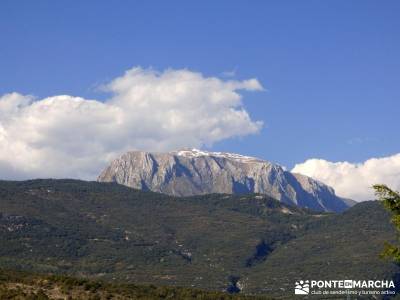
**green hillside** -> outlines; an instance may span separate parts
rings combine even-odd
[[[315,213],[295,207],[288,206],[266,196],[256,195],[233,196],[229,195],[209,195],[185,198],[176,198],[154,193],[139,191],[115,184],[66,180],[34,180],[18,182],[0,181],[0,246],[0,267],[45,273],[68,274],[81,277],[86,276],[111,282],[130,282],[138,284],[153,284],[165,286],[179,286],[221,291],[225,290],[278,296],[293,295],[293,286],[296,279],[349,278],[356,279],[391,278],[399,271],[397,266],[379,259],[378,255],[384,241],[393,239],[395,233],[386,212],[377,201],[359,204],[340,215]]]
[[[212,300],[216,299],[221,300],[267,300],[272,298],[261,296],[231,295],[226,293],[213,291],[207,291],[190,288],[172,287],[163,286],[109,283],[102,281],[96,281],[57,275],[40,275],[21,272],[0,270],[0,299],[42,300],[53,299],[59,299],[105,300],[112,299],[116,300],[131,299],[141,300],[162,299],[193,299]]]

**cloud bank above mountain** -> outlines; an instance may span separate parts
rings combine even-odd
[[[5,179],[17,179],[43,177],[69,177],[87,179],[93,179],[107,163],[121,153],[133,149],[141,150],[164,151],[185,147],[200,147],[229,138],[257,133],[264,124],[260,121],[253,121],[243,106],[240,91],[262,91],[263,87],[257,79],[241,80],[225,80],[215,77],[206,77],[199,73],[184,69],[180,70],[169,69],[162,72],[137,67],[129,70],[101,88],[112,96],[105,101],[92,100],[66,95],[60,95],[37,100],[32,96],[13,93],[0,96],[0,178]]]
[[[321,159],[309,159],[302,163],[295,165],[291,172],[300,173],[321,181],[333,187],[338,195],[360,201],[375,199],[372,184],[385,184],[393,189],[400,190],[400,153],[391,156],[379,158],[372,158],[360,163],[338,162],[332,162]]]

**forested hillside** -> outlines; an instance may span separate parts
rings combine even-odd
[[[378,257],[384,242],[395,238],[395,231],[390,223],[388,214],[378,202],[367,202],[359,204],[341,214],[316,213],[308,210],[286,205],[271,198],[260,195],[230,195],[218,194],[181,198],[177,198],[150,192],[143,192],[116,184],[78,181],[74,180],[34,180],[18,182],[0,181],[0,261],[1,268],[23,270],[43,273],[66,274],[111,282],[122,282],[168,286],[178,286],[210,290],[273,295],[292,295],[294,281],[300,278],[349,278],[353,279],[392,278],[399,270],[397,266]]]

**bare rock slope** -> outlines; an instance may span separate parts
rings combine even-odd
[[[116,182],[133,188],[158,192],[178,196],[187,196],[214,193],[241,194],[256,193],[269,195],[282,202],[321,211],[329,211],[340,212],[350,207],[346,200],[337,196],[332,188],[307,176],[286,171],[281,166],[261,159],[229,153],[215,152],[209,152],[193,149],[163,153],[156,153],[136,151],[126,153],[112,162],[98,177],[98,181],[105,182]]]

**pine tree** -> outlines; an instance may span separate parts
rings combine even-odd
[[[394,191],[385,185],[381,184],[377,185],[374,185],[375,193],[379,200],[382,201],[384,206],[388,210],[393,214],[391,221],[395,225],[396,229],[400,232],[400,193],[395,191]],[[392,258],[395,262],[400,263],[400,248],[387,242],[386,242],[383,250],[380,257],[387,258]]]

